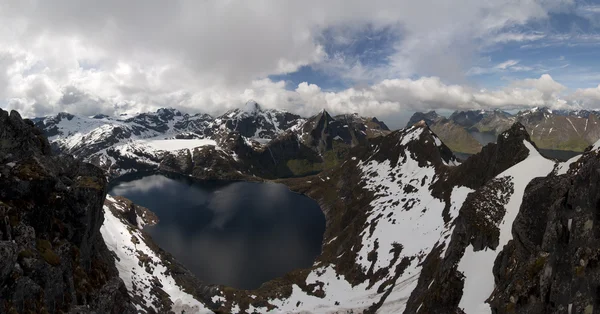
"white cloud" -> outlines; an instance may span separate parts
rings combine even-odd
[[[508,32],[504,32],[490,37],[485,44],[489,45],[505,43],[512,42],[521,42],[536,41],[542,39],[546,37],[546,35],[542,33],[528,33]]]
[[[569,98],[580,106],[584,108],[598,108],[600,105],[600,85],[593,88],[577,89]]]
[[[506,61],[501,63],[497,65],[496,66],[495,68],[503,70],[505,70],[518,64],[520,62],[517,60],[508,60]]]
[[[470,76],[474,76],[483,74],[487,74],[505,72],[516,72],[531,71],[537,69],[531,66],[520,65],[520,60],[514,60],[510,59],[503,62],[499,63],[495,65],[485,67],[481,66],[476,66],[469,69],[466,74]],[[540,66],[538,64],[537,70],[540,70]]]
[[[557,10],[565,5],[565,1],[520,0],[511,2],[467,0],[458,5],[453,2],[429,0],[419,1],[376,0],[371,2],[338,0],[274,1],[173,1],[143,0],[124,1],[110,0],[98,2],[85,0],[27,1],[8,0],[0,3],[0,97],[7,107],[19,109],[26,116],[44,115],[64,110],[83,114],[145,111],[167,106],[194,112],[220,113],[253,98],[270,107],[278,107],[305,114],[324,107],[336,112],[358,112],[368,115],[379,115],[406,109],[498,105],[525,105],[542,101],[551,102],[556,95],[545,90],[543,86],[514,87],[482,94],[460,84],[448,84],[443,82],[463,82],[464,71],[472,66],[472,58],[491,36],[498,42],[534,40],[539,34],[515,34],[505,30],[547,17],[548,10]],[[376,29],[388,29],[398,35],[387,64],[372,68],[344,55],[327,55],[318,40],[324,30],[341,28],[355,31],[367,26]],[[268,80],[268,75],[292,72],[304,65],[327,66],[340,76],[355,82],[365,78],[371,85],[327,93],[314,84],[300,84],[294,91],[286,90],[285,83]],[[503,70],[518,70],[517,60],[497,65]],[[348,42],[351,36],[342,32],[334,39],[340,43]]]

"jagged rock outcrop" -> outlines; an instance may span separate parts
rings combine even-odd
[[[552,175],[532,181],[527,188],[519,213],[516,218],[512,230],[514,238],[505,247],[495,262],[494,273],[497,288],[489,299],[494,313],[596,313],[600,308],[598,295],[600,284],[600,226],[598,207],[600,203],[600,161],[597,148],[590,150],[572,166],[568,173],[558,176]]]
[[[449,191],[448,185],[467,187],[469,191],[453,223],[454,227],[444,255],[434,252],[430,253],[425,259],[422,272],[417,285],[406,306],[407,313],[463,313],[459,303],[464,302],[466,286],[464,270],[460,269],[462,260],[471,259],[471,255],[465,257],[467,249],[476,252],[484,250],[500,250],[501,232],[505,232],[503,224],[509,211],[519,211],[517,209],[507,207],[515,194],[518,199],[519,190],[526,188],[515,181],[514,177],[508,174],[503,175],[508,169],[512,169],[535,154],[540,160],[544,160],[537,152],[523,126],[517,123],[498,137],[497,144],[491,143],[484,147],[480,153],[472,156],[460,165],[448,169],[445,180],[439,180],[434,189],[442,191]],[[489,274],[491,275],[493,260],[489,261]],[[469,307],[467,314],[474,310]],[[532,159],[531,163],[537,163],[536,159]],[[468,289],[473,289],[470,282]],[[546,161],[550,167],[552,162]]]
[[[114,259],[104,243],[99,231],[104,219],[102,207],[106,193],[106,181],[103,171],[91,165],[77,161],[70,157],[58,157],[50,155],[50,145],[31,121],[22,119],[18,113],[0,110],[0,313],[29,313],[62,312],[134,313],[128,294],[114,264]]]
[[[525,141],[532,143],[529,135],[523,125],[519,123],[515,123],[511,128],[498,136],[496,143],[491,143],[482,148],[481,152],[472,156],[465,161],[458,167],[452,170],[451,180],[455,180],[466,186],[474,189],[480,187],[500,173],[526,158],[529,153],[529,149],[522,143]]]

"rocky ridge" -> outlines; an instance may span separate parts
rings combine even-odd
[[[50,145],[31,121],[22,119],[18,113],[0,110],[0,218],[0,313],[38,313],[61,312],[84,313],[98,312],[109,313],[136,313],[131,300],[115,266],[113,258],[100,233],[104,218],[102,207],[106,193],[106,181],[103,171],[89,164],[83,163],[72,158],[51,156]]]

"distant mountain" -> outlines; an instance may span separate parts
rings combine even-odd
[[[213,121],[212,128],[217,130],[224,129],[240,133],[242,136],[259,140],[270,140],[285,131],[300,124],[304,123],[305,119],[303,119],[299,116],[282,110],[263,110],[258,103],[249,100],[242,109],[233,109],[218,117]]]
[[[143,113],[123,119],[99,115],[84,117],[63,113],[37,120],[36,124],[49,139],[55,151],[72,155],[79,159],[90,162],[106,170],[113,177],[141,170],[182,168],[193,170],[195,164],[202,165],[207,177],[215,176],[206,165],[221,165],[221,171],[228,168],[233,177],[260,174],[264,176],[296,175],[319,170],[334,165],[344,158],[350,148],[371,138],[389,133],[387,126],[375,118],[367,118],[356,115],[341,115],[333,118],[325,111],[307,119],[282,110],[263,109],[255,101],[248,101],[243,108],[233,109],[215,118],[205,114],[188,115],[175,109],[160,109],[155,112]],[[263,154],[264,158],[255,158],[250,162],[240,156]],[[193,162],[191,155],[198,157],[205,156],[201,161]],[[177,160],[184,157],[190,155],[189,161]],[[198,154],[194,154],[194,149],[199,147]]]
[[[421,112],[416,112],[413,114],[408,122],[406,127],[410,127],[414,125],[420,121],[425,121],[429,126],[433,125],[435,121],[441,118],[443,118],[444,117],[439,115],[434,111],[430,111],[425,113]]]
[[[464,127],[452,120],[439,115],[434,110],[426,113],[415,113],[408,122],[407,127],[410,127],[420,121],[424,121],[440,138],[452,151],[457,152],[471,154],[475,153],[481,150],[482,145],[472,136],[469,133]],[[466,121],[464,118],[462,121]]]
[[[474,138],[483,144],[496,137],[516,122],[522,123],[531,135],[532,141],[536,143],[540,149],[576,151],[582,151],[587,147],[600,139],[600,112],[596,111],[576,110],[551,110],[547,108],[534,108],[530,110],[521,111],[514,115],[498,110],[486,110],[456,111],[448,119],[468,132],[471,136],[456,136],[454,132],[446,130],[440,125],[449,123],[433,112],[423,113],[415,113],[411,121],[425,117],[432,129],[440,132],[440,138],[448,140],[448,145],[458,152],[467,152],[464,147],[475,149],[471,144]]]

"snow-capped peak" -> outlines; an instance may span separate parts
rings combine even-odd
[[[262,111],[260,105],[256,102],[254,100],[250,100],[246,102],[243,108],[243,111],[247,113],[252,113],[254,114],[258,112]]]
[[[161,108],[156,111],[156,113],[160,116],[170,115],[177,116],[181,116],[182,114],[179,110],[172,108]]]

